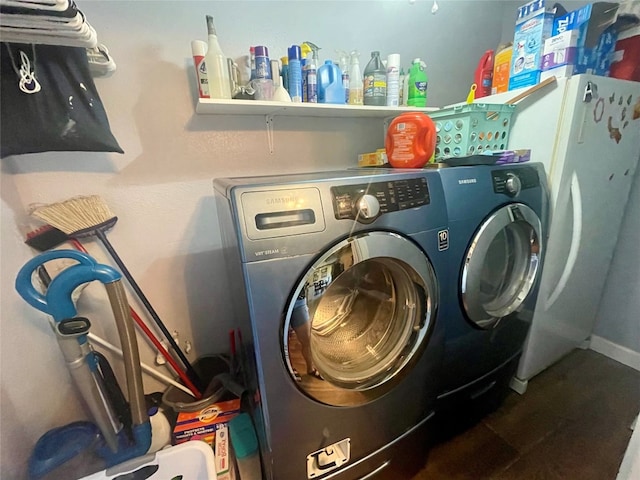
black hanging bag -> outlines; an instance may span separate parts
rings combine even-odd
[[[84,151],[124,153],[111,131],[106,113],[90,73],[85,48],[60,46],[2,43],[0,55],[1,64],[0,117],[0,158],[12,155],[50,151]]]

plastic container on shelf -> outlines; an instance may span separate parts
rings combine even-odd
[[[425,68],[420,58],[415,58],[409,72],[407,105],[417,107],[425,107],[426,105],[428,80]]]
[[[287,92],[289,91],[289,61],[288,56],[284,56],[280,58],[281,62],[281,67],[282,85]]]
[[[191,43],[192,53],[198,86],[199,96],[201,98],[210,98],[209,91],[205,59],[207,48],[206,42],[199,40],[193,40]]]
[[[352,51],[350,55],[349,82],[348,103],[351,105],[363,105],[363,79],[359,64],[359,51]]]
[[[296,45],[293,45],[288,48],[289,70],[289,92],[292,102],[297,103],[302,102],[303,95],[302,94],[302,81],[301,58],[301,53],[300,46]]]
[[[335,51],[339,57],[339,66],[341,71],[342,79],[342,83],[345,93],[345,103],[349,103],[349,91],[350,85],[349,77],[350,79],[349,62],[349,56],[346,52],[342,50]]]
[[[265,46],[255,46],[255,67],[256,71],[255,76],[258,79],[272,79],[271,67],[268,52],[268,48]]]
[[[487,150],[495,151],[507,149],[512,117],[516,105],[472,103],[456,106],[429,113],[429,115],[435,124],[437,133],[435,155],[436,160],[452,157],[462,157],[481,153]]]
[[[386,77],[387,88],[386,99],[386,106],[400,106],[400,54],[391,54],[387,56]]]
[[[318,103],[343,104],[345,103],[345,93],[342,81],[342,76],[339,67],[330,60],[326,60],[324,64],[318,69]]]
[[[205,60],[210,98],[217,99],[232,99],[230,76],[226,58],[219,44],[212,16],[206,15],[208,34],[208,48],[205,56]]]
[[[482,56],[476,68],[474,76],[474,82],[477,87],[475,93],[475,98],[480,98],[491,95],[493,73],[494,61],[494,50],[487,50]]]
[[[385,146],[388,162],[395,168],[421,168],[433,159],[436,145],[436,127],[433,121],[425,114],[418,112],[406,112],[395,118],[389,125],[385,139]]]
[[[363,97],[363,101],[364,105],[381,106],[385,106],[387,93],[386,70],[381,60],[379,51],[372,51],[370,60],[364,70]]]

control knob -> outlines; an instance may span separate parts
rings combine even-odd
[[[505,187],[508,194],[512,196],[515,196],[520,193],[521,187],[521,182],[519,178],[515,175],[511,173],[509,173],[506,180]]]
[[[375,219],[378,215],[380,211],[380,205],[378,199],[374,196],[369,194],[365,194],[357,199],[354,205],[354,210],[357,218],[363,221],[371,220]]]

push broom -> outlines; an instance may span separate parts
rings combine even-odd
[[[35,208],[31,214],[37,218],[60,230],[72,238],[81,238],[95,236],[99,239],[122,272],[156,324],[169,342],[172,348],[184,365],[187,374],[190,379],[201,392],[206,387],[203,383],[143,292],[106,236],[106,232],[114,226],[118,218],[110,210],[102,198],[97,195],[75,197],[65,201]]]

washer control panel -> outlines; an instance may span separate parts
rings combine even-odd
[[[382,214],[418,207],[430,203],[429,191],[426,177],[403,180],[331,187],[334,212],[336,219],[347,219],[356,220],[362,223],[370,223]]]
[[[528,167],[513,169],[502,169],[492,171],[492,177],[494,192],[507,195],[514,197],[518,195],[521,190],[537,187],[541,184],[536,168]]]

